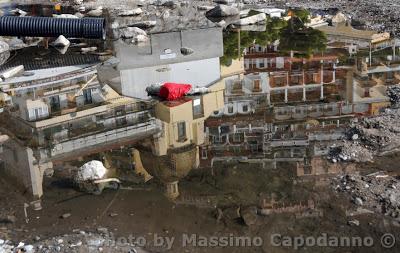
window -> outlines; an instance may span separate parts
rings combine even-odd
[[[228,106],[228,113],[231,113],[229,114],[233,113],[233,106],[229,105],[231,106]]]
[[[60,109],[60,99],[58,95],[56,96],[54,96],[50,97],[50,101],[51,111],[59,111]]]
[[[202,151],[202,159],[207,159],[208,155],[207,157],[207,149],[203,148]]]
[[[201,98],[198,98],[193,100],[193,116],[195,119],[203,116],[203,109],[202,102]]]
[[[253,91],[260,91],[261,90],[260,81],[261,80],[254,80],[253,83]]]
[[[177,124],[178,130],[178,141],[182,142],[186,140],[186,126],[185,122],[180,122]]]
[[[85,104],[91,104],[92,102],[92,94],[91,89],[85,89],[84,91],[83,89],[84,103]]]
[[[248,112],[248,105],[243,105],[243,112]]]

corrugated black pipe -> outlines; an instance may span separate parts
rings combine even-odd
[[[106,34],[105,29],[105,18],[82,18],[78,19],[64,18],[40,17],[28,17],[6,16],[2,16],[0,19],[0,36],[19,36],[42,37],[57,37],[60,35],[71,38],[83,38],[96,39],[100,38],[105,39]]]

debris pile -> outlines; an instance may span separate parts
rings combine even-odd
[[[333,183],[336,191],[345,193],[350,196],[351,201],[356,205],[367,209],[374,210],[375,212],[384,214],[400,220],[400,181],[395,178],[379,172],[365,176],[362,176],[354,174],[341,175],[333,179]]]
[[[57,252],[103,252],[101,251],[110,252],[145,252],[145,251],[126,241],[122,243],[115,240],[113,233],[110,233],[107,228],[98,228],[96,233],[74,230],[74,233],[42,240],[37,236],[32,244],[28,244],[23,242],[15,243],[9,240],[0,239],[0,252],[10,253],[13,252],[25,252],[29,253],[40,252],[46,252],[50,253]]]
[[[364,162],[371,161],[374,155],[383,155],[390,152],[395,151],[400,147],[400,108],[391,108],[386,110],[378,116],[359,119],[354,119],[346,133],[346,137],[343,142],[331,147],[328,158],[329,159],[334,162],[343,161],[351,161]]]
[[[396,108],[400,108],[400,86],[398,85],[392,85],[394,86],[389,86],[387,89],[387,94],[389,97],[392,104],[392,107]]]
[[[358,142],[352,142],[345,140],[343,142],[338,145],[334,145],[330,147],[328,158],[330,160],[335,163],[338,162],[342,161],[346,161],[365,162],[372,161],[373,157],[373,155],[371,151],[365,147],[363,146]]]

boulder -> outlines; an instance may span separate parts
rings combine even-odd
[[[134,38],[135,36],[140,35],[147,36],[147,33],[143,30],[137,27],[128,27],[120,29],[120,37],[126,39]]]
[[[213,17],[223,17],[234,16],[239,15],[240,12],[239,12],[238,8],[230,6],[224,5],[219,5],[214,8],[210,10],[206,13],[206,16]]]
[[[257,221],[257,208],[255,207],[249,207],[240,210],[240,214],[244,222],[247,226],[251,226],[256,225]]]
[[[101,6],[100,6],[95,9],[90,11],[85,15],[93,17],[98,17],[102,16],[103,12],[103,7]]]
[[[76,181],[80,181],[95,180],[103,178],[106,175],[107,171],[102,162],[94,160],[84,164],[84,165],[80,167],[76,175]]]

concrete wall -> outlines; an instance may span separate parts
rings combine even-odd
[[[32,149],[22,146],[19,143],[12,139],[11,139],[4,143],[3,144],[3,148],[1,153],[0,151],[0,158],[4,163],[5,172],[15,179],[17,183],[33,195],[34,198],[40,198],[43,194],[42,186],[43,176],[43,170],[39,166],[34,164],[36,162],[34,158]]]

